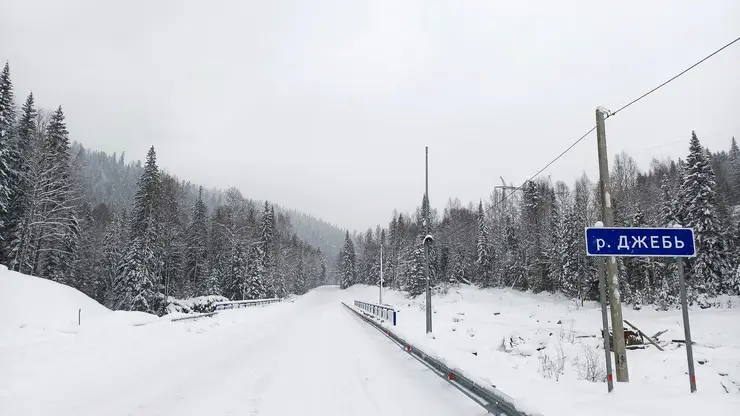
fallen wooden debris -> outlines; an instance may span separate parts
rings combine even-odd
[[[659,336],[667,332],[669,330],[665,329],[667,330],[663,330],[658,332],[654,335],[653,335],[652,339],[653,338],[657,340],[658,337],[659,339]]]
[[[638,328],[625,319],[624,322],[631,327],[637,331],[642,337],[647,338],[648,341],[657,348],[661,351],[665,350],[655,342],[652,338],[648,336]]]

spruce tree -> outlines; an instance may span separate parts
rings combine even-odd
[[[61,106],[51,116],[41,151],[40,202],[42,221],[35,221],[39,227],[39,242],[36,252],[35,270],[39,271],[40,276],[67,284],[72,278],[71,274],[79,232],[79,224],[75,209],[79,199],[72,178],[69,152],[70,144],[63,112]],[[42,251],[46,254],[44,258],[38,258]]]
[[[684,214],[682,219],[684,222],[683,226],[693,228],[695,233],[697,256],[691,260],[688,276],[692,284],[701,293],[705,292],[710,296],[716,295],[723,286],[723,278],[730,271],[726,259],[725,243],[721,237],[721,227],[717,213],[717,207],[714,174],[705,151],[702,147],[696,135],[693,131],[690,143],[690,152],[686,160],[686,165],[680,191]]]
[[[543,247],[541,235],[541,218],[540,213],[542,209],[543,198],[537,185],[534,181],[528,181],[523,188],[522,207],[522,226],[521,251],[520,256],[524,262],[523,265],[526,271],[524,278],[518,281],[518,287],[524,290],[531,289],[542,290],[544,277]]]
[[[0,236],[5,242],[2,256],[11,270],[19,271],[25,244],[28,244],[31,212],[29,208],[33,185],[31,181],[31,169],[33,165],[34,151],[34,142],[36,134],[36,122],[37,114],[34,104],[33,94],[30,94],[24,104],[16,136],[16,146],[17,157],[15,169],[17,174],[15,185],[11,191],[9,206],[4,228],[4,236]]]
[[[320,250],[319,251],[318,255],[320,260],[319,273],[318,282],[317,286],[320,286],[325,285],[328,283],[327,278],[327,269],[324,256],[323,255]]]
[[[161,226],[157,245],[162,251],[162,266],[159,275],[159,280],[162,286],[157,289],[169,296],[188,298],[193,295],[195,291],[193,287],[187,284],[188,280],[185,272],[187,248],[187,211],[183,208],[185,195],[183,185],[175,178],[167,174],[161,176],[161,199],[160,210]]]
[[[345,237],[345,242],[340,254],[340,288],[345,289],[355,284],[356,282],[356,264],[355,266],[356,257],[355,248],[347,230]]]
[[[485,287],[492,285],[492,261],[491,248],[488,225],[483,208],[482,201],[479,202],[477,221],[477,256],[476,265],[478,269],[478,281]]]
[[[156,163],[156,155],[153,145],[148,152],[144,172],[139,181],[131,220],[130,243],[121,263],[117,269],[117,275],[118,287],[116,291],[116,307],[120,309],[136,310],[148,312],[156,312],[158,306],[156,302],[156,285],[157,273],[159,266],[159,251],[157,244],[160,225],[159,219],[160,207],[160,179],[159,170]]]
[[[409,269],[406,276],[406,283],[404,290],[411,296],[418,296],[426,291],[425,260],[424,246],[423,242],[425,235],[421,234],[417,237],[413,250],[412,258]]]
[[[295,268],[293,279],[293,286],[292,291],[294,294],[301,295],[306,293],[308,289],[308,285],[306,273],[305,258],[303,253],[298,256],[298,262]]]
[[[272,263],[273,258],[271,250],[274,246],[275,230],[275,224],[274,211],[270,206],[268,202],[265,202],[260,228],[260,239],[256,242],[251,244],[247,277],[242,289],[242,293],[245,299],[257,299],[264,298],[271,294],[268,285],[269,277],[269,267]],[[273,291],[280,292],[284,291],[284,288],[274,288],[273,284]]]
[[[139,311],[152,313],[156,312],[154,278],[155,274],[153,256],[150,250],[147,250],[145,238],[136,238],[130,244],[117,269],[116,287],[114,289],[114,307],[118,309]]]
[[[673,190],[668,177],[666,175],[661,182],[661,203],[660,220],[663,227],[679,223],[679,214],[680,209],[678,205],[679,203]]]
[[[567,216],[566,208],[561,204],[557,204],[554,208],[552,230],[547,252],[549,273],[556,289],[567,294],[565,286],[567,277],[566,273],[568,232],[567,225]],[[569,295],[573,296],[572,290]]]
[[[196,201],[192,209],[192,214],[190,223],[187,230],[186,271],[186,278],[192,288],[197,288],[197,295],[208,295],[213,293],[206,293],[208,288],[205,286],[212,286],[210,282],[206,283],[205,281],[208,274],[207,253],[207,243],[208,239],[206,219],[208,214],[207,209],[202,197],[202,187],[200,187]]]
[[[251,246],[247,276],[241,291],[243,299],[259,299],[267,297],[267,288],[265,281],[267,274],[267,270],[265,265],[265,261],[267,257],[265,251],[265,246],[261,241]]]
[[[8,213],[10,200],[16,177],[16,173],[13,168],[14,162],[14,150],[12,133],[15,121],[15,108],[13,92],[13,86],[10,77],[9,63],[6,63],[0,77],[0,231],[4,231],[5,227],[6,217]],[[5,238],[5,232],[1,232],[0,238]]]
[[[104,235],[102,251],[102,274],[96,282],[95,289],[96,299],[103,299],[105,305],[112,308],[116,306],[116,297],[113,291],[118,283],[118,270],[123,260],[129,239],[128,232],[126,211],[125,210],[118,214],[115,214],[106,228]]]
[[[733,205],[740,205],[740,149],[736,141],[735,137],[732,137],[731,145],[728,157],[728,171],[729,181],[733,191],[730,203]]]

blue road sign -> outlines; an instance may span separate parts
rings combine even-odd
[[[689,228],[647,228],[613,227],[609,228],[603,227],[587,227],[586,232],[586,248],[587,256],[636,256],[685,257],[692,257],[696,255],[693,230]]]

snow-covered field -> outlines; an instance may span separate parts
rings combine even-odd
[[[47,281],[0,270],[0,383],[0,415],[178,415],[250,415],[273,416],[296,415],[484,415],[484,410],[402,351],[396,345],[340,305],[341,292],[335,287],[323,287],[289,301],[263,307],[224,311],[211,318],[177,322],[138,313],[109,311],[75,290]],[[83,309],[82,324],[77,327],[77,309]]]
[[[630,383],[615,383],[615,391],[608,395],[605,382],[589,382],[585,378],[604,369],[603,341],[600,337],[601,321],[600,308],[597,303],[587,303],[583,306],[557,295],[524,293],[506,290],[481,290],[467,286],[449,287],[446,294],[433,296],[433,338],[425,334],[424,296],[411,300],[398,292],[384,291],[383,302],[399,310],[396,329],[400,335],[429,353],[440,357],[465,372],[486,380],[528,407],[534,408],[546,416],[575,415],[694,415],[699,414],[740,415],[740,308],[691,309],[690,317],[696,364],[697,393],[690,395],[685,348],[670,340],[683,339],[681,310],[659,312],[646,308],[638,311],[627,307],[623,309],[625,318],[650,336],[667,329],[659,338],[664,353],[649,345],[645,350],[628,351]],[[377,304],[378,288],[357,285],[342,293],[348,303],[355,299]],[[738,298],[731,301],[739,306]]]

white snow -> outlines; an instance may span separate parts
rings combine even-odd
[[[0,344],[24,336],[33,334],[44,335],[55,333],[75,333],[92,327],[126,325],[137,325],[149,323],[158,320],[157,316],[141,312],[119,311],[112,311],[74,288],[45,279],[22,274],[8,270],[6,266],[0,266]]]
[[[401,350],[387,338],[341,306],[339,300],[345,294],[336,287],[322,287],[296,299],[263,307],[224,311],[213,317],[177,322],[162,318],[141,326],[125,325],[97,325],[86,328],[85,320],[77,333],[61,331],[45,325],[41,336],[28,336],[21,327],[9,328],[2,335],[16,340],[0,344],[0,414],[5,415],[237,415],[281,416],[286,415],[449,415],[453,414],[484,415],[483,409]],[[50,285],[48,300],[66,308],[90,305],[79,292],[61,291]],[[2,289],[12,287],[14,291],[32,280],[13,275],[5,275]],[[103,310],[99,313],[110,322],[129,313]],[[14,313],[16,322],[24,320],[22,311],[3,309]],[[16,294],[3,290],[3,298],[13,298]]]
[[[107,308],[73,288],[48,280],[29,276],[10,271],[4,266],[0,264],[0,332],[11,329],[24,328],[38,328],[42,329],[61,328],[78,323],[78,310],[82,308],[82,319],[101,316],[110,312]]]
[[[342,292],[335,287],[322,287],[296,299],[259,308],[223,311],[216,316],[172,323],[175,313],[162,318],[135,312],[110,311],[79,292],[59,284],[0,270],[0,413],[4,415],[226,415],[230,414],[263,415],[484,415],[484,410],[405,353],[399,347],[341,306],[339,300],[377,302],[377,287],[356,286]],[[399,310],[396,330],[401,336],[483,384],[490,384],[513,398],[519,406],[550,416],[623,415],[737,415],[740,404],[740,309],[716,308],[691,310],[692,335],[694,339],[698,392],[690,395],[684,347],[668,342],[665,352],[649,349],[628,352],[631,383],[615,383],[615,392],[607,394],[605,384],[583,380],[589,359],[603,366],[602,340],[597,337],[601,324],[599,305],[588,303],[583,307],[561,296],[501,290],[480,290],[463,285],[434,296],[434,333],[428,337],[424,332],[423,296],[412,300],[393,290],[384,290],[384,301]],[[624,317],[650,335],[667,328],[660,341],[683,338],[680,311],[656,312],[646,307],[639,311],[624,307]],[[740,305],[740,298],[723,297],[719,302]],[[83,310],[81,327],[76,321],[79,308]]]
[[[388,289],[383,295],[384,301],[399,311],[395,330],[408,341],[471,375],[479,377],[517,400],[520,404],[537,410],[546,416],[573,415],[692,415],[696,414],[737,415],[740,411],[740,313],[738,297],[717,299],[725,306],[731,300],[736,308],[691,309],[690,314],[698,391],[690,395],[685,348],[671,340],[684,338],[680,309],[660,313],[645,307],[639,311],[623,306],[624,317],[649,335],[666,330],[659,338],[665,345],[665,353],[651,346],[643,350],[627,351],[631,383],[616,383],[613,394],[607,394],[606,383],[586,381],[589,360],[598,362],[592,370],[605,371],[600,309],[598,303],[588,302],[583,306],[559,295],[522,293],[508,290],[480,290],[469,286],[451,287],[448,294],[433,296],[433,338],[425,335],[424,295],[410,300],[402,294]],[[368,302],[377,299],[377,287],[353,286],[342,295],[348,300],[356,299]]]

